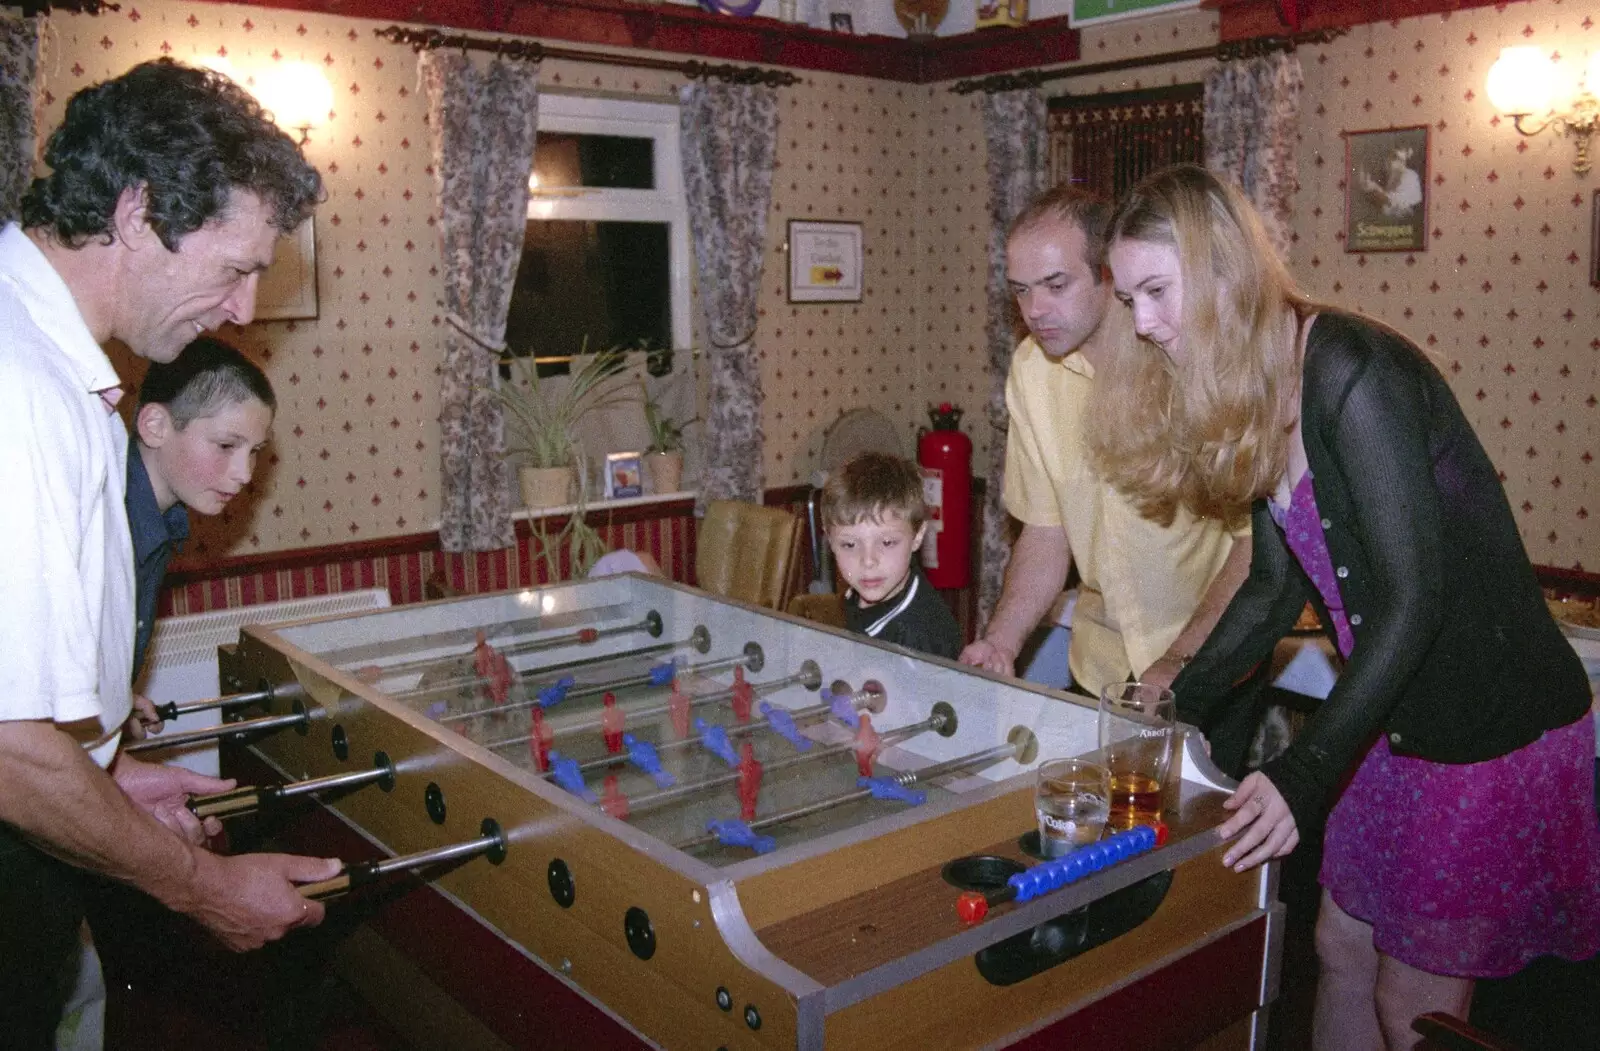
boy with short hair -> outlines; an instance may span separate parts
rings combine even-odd
[[[920,467],[910,461],[879,453],[865,453],[853,458],[831,475],[823,489],[823,522],[838,571],[849,587],[844,599],[847,625],[851,631],[946,658],[955,658],[963,642],[955,617],[927,579],[915,558],[927,528]]]
[[[152,363],[140,388],[134,428],[136,440],[128,455],[126,503],[134,550],[136,610],[134,679],[139,677],[151,637],[161,585],[169,561],[189,535],[189,511],[217,515],[252,478],[256,457],[266,441],[276,408],[274,391],[262,370],[231,345],[211,337],[201,337],[188,344],[171,363]],[[149,701],[137,696],[129,735],[142,738],[145,731],[158,732],[162,725]]]

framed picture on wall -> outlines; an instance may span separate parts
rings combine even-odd
[[[831,302],[861,302],[863,289],[863,255],[862,224],[854,222],[824,222],[792,219],[788,224],[789,265],[788,300],[792,303]]]
[[[1600,288],[1600,188],[1593,192],[1592,203],[1591,234],[1591,283],[1595,288]]]
[[[1425,251],[1427,246],[1429,126],[1417,126],[1345,132],[1346,150],[1345,180],[1347,208],[1345,238],[1345,252]]]
[[[316,318],[318,314],[315,220],[314,216],[306,219],[293,233],[278,240],[273,263],[259,280],[255,320],[295,320]]]

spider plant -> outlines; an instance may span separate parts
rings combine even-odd
[[[531,356],[510,359],[512,378],[494,389],[504,408],[507,433],[507,451],[524,457],[527,466],[545,468],[574,466],[581,457],[574,429],[584,414],[630,398],[627,390],[606,382],[625,369],[625,356],[618,347],[590,355],[586,343],[573,362],[583,364],[570,374],[566,390],[558,393],[541,377]]]
[[[680,422],[665,414],[657,401],[649,396],[641,382],[641,388],[645,420],[651,437],[647,453],[665,453],[683,450],[684,444],[684,428],[697,421],[697,417]]]

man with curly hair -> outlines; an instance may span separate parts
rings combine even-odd
[[[120,730],[129,714],[134,622],[132,549],[124,502],[127,431],[112,412],[120,383],[100,345],[115,338],[151,361],[169,361],[200,333],[252,320],[258,279],[272,260],[275,241],[305,219],[322,196],[321,177],[245,91],[220,75],[161,59],[75,94],[44,155],[51,174],[35,180],[22,203],[22,222],[0,230],[0,463],[0,596],[0,819],[0,1031],[8,1048],[49,1048],[75,966],[83,907],[78,882],[82,868],[134,886],[203,924],[234,950],[252,948],[322,919],[322,907],[298,896],[295,884],[331,877],[336,861],[278,855],[217,856],[203,848],[209,830],[183,806],[191,793],[221,790],[232,783],[141,763],[119,752]]]

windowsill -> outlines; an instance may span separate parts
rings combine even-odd
[[[694,499],[698,493],[694,488],[664,494],[648,494],[636,497],[590,501],[583,509],[588,514],[658,504],[672,503]],[[534,511],[524,508],[512,513],[512,521],[531,521],[536,519],[571,515],[579,509],[577,504],[568,504]]]

